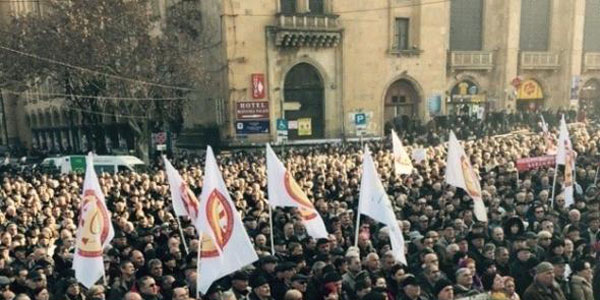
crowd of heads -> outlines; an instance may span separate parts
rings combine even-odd
[[[356,229],[363,151],[359,144],[345,143],[277,149],[285,165],[323,218],[329,233],[328,239],[314,239],[308,235],[296,209],[269,209],[267,188],[265,155],[261,150],[228,152],[217,155],[222,175],[260,260],[214,283],[202,299],[333,299],[413,299],[448,300],[481,295],[495,299],[551,299],[532,297],[540,293],[554,293],[569,297],[576,295],[589,284],[591,291],[600,285],[594,273],[600,244],[600,191],[595,186],[600,130],[592,125],[573,126],[569,132],[577,155],[575,203],[567,207],[562,186],[564,168],[545,167],[518,173],[515,163],[520,158],[544,155],[547,149],[538,127],[521,124],[518,133],[499,136],[487,136],[464,142],[463,147],[481,181],[482,197],[488,211],[488,223],[478,222],[473,213],[473,201],[465,192],[444,183],[446,145],[426,146],[427,159],[415,165],[412,175],[394,175],[391,146],[388,140],[369,143],[379,176],[391,202],[405,239],[408,264],[401,264],[393,254],[386,227],[364,216]],[[167,178],[161,164],[156,164],[151,171],[144,173],[97,174],[117,234],[104,254],[105,276],[95,285],[86,289],[73,277],[72,264],[83,179],[81,174],[60,175],[30,171],[3,173],[0,190],[0,296],[9,299],[61,300],[66,299],[195,299],[196,293],[198,237],[193,225],[185,217],[178,222],[174,215]],[[175,156],[172,161],[193,192],[199,196],[203,183],[203,156]],[[423,145],[404,140],[408,153]],[[555,194],[552,187],[555,176],[557,184]]]

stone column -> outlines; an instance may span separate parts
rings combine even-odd
[[[512,92],[511,81],[518,76],[519,58],[520,29],[521,7],[521,0],[506,0],[507,22],[507,34],[505,48],[505,52],[506,58],[504,67],[505,71],[503,83],[504,95],[503,100],[500,102],[503,103],[502,107],[507,108],[510,104],[510,109],[514,111],[516,104],[516,100],[509,100],[509,97]]]

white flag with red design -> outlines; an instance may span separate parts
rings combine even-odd
[[[197,220],[199,212],[199,204],[196,196],[190,189],[188,185],[166,157],[163,156],[167,178],[169,183],[173,206],[175,212],[177,216],[185,216],[190,218],[194,224],[196,219]]]
[[[212,148],[208,145],[206,156],[203,190],[200,196],[200,208],[196,224],[201,236],[201,249],[199,254],[197,288],[202,294],[206,293],[212,283],[220,278],[236,271],[258,260],[258,256],[255,251],[233,202],[230,197],[213,153]]]
[[[466,155],[453,132],[451,131],[448,145],[448,149],[445,178],[447,183],[453,186],[459,187],[466,191],[469,196],[474,200],[474,213],[477,219],[482,222],[487,222],[487,215],[486,208],[483,202],[481,189],[479,179],[475,173],[471,165],[470,160]]]
[[[545,121],[545,120],[542,114],[541,117],[541,122],[540,124],[542,128],[543,134],[543,138],[545,142],[546,146],[546,153],[549,155],[555,155],[557,151],[557,147],[554,143],[553,138],[548,129],[548,125]]]
[[[104,249],[114,237],[114,231],[111,220],[110,214],[105,204],[105,199],[100,186],[93,164],[93,156],[90,152],[86,158],[86,172],[83,187],[82,199],[79,214],[78,226],[76,236],[76,247],[73,260],[73,267],[76,279],[83,285],[88,288],[95,284],[98,280],[104,276],[104,270],[103,255]]]
[[[394,130],[392,130],[392,140],[393,152],[395,175],[407,174],[411,174],[413,169],[411,159],[402,144],[399,138]]]
[[[282,162],[279,160],[269,144],[266,144],[266,150],[268,189],[269,204],[273,207],[294,207],[298,208],[300,216],[308,234],[314,238],[328,238],[328,233],[322,218],[312,203],[307,197],[291,174],[285,168]]]
[[[575,167],[575,159],[576,155],[573,149],[564,115],[563,115],[560,122],[559,143],[556,157],[556,161],[557,165],[565,165],[564,181],[563,186],[564,188],[565,204],[567,207],[574,203],[574,178],[573,174]]]
[[[377,221],[386,225],[389,229],[389,236],[393,253],[396,259],[406,265],[408,264],[405,256],[405,244],[401,229],[396,219],[392,205],[384,188],[380,181],[370,152],[365,144],[363,159],[363,169],[360,190],[358,214],[364,214]]]

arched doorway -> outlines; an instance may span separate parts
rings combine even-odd
[[[588,116],[592,111],[596,112],[600,111],[600,81],[594,78],[589,80],[585,83],[581,89],[580,94],[580,98],[581,102],[580,105],[580,109],[584,109],[588,112]]]
[[[536,111],[544,107],[544,93],[542,87],[538,81],[532,79],[528,79],[519,84],[517,91],[517,95],[516,108],[519,111]]]
[[[324,137],[324,91],[322,79],[317,69],[308,63],[301,63],[296,65],[286,74],[284,84],[284,99],[285,119],[296,126],[291,126],[287,137],[292,140],[303,139],[316,139]]]
[[[399,79],[392,84],[388,89],[386,93],[385,100],[384,119],[386,124],[390,122],[394,122],[395,119],[402,118],[406,119],[417,116],[418,112],[419,93],[412,82],[406,79]]]

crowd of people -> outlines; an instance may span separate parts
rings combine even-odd
[[[567,207],[561,185],[564,176],[562,168],[541,168],[519,173],[514,163],[519,158],[545,155],[546,146],[537,126],[521,123],[518,129],[530,130],[496,137],[485,136],[462,144],[481,180],[482,196],[488,211],[488,223],[479,222],[473,215],[473,201],[465,192],[445,183],[445,145],[427,147],[427,159],[417,164],[411,175],[394,176],[390,141],[370,142],[378,173],[391,201],[405,237],[407,264],[398,263],[391,251],[387,228],[363,215],[357,242],[355,224],[361,177],[362,148],[357,144],[345,143],[286,149],[284,163],[319,211],[330,234],[328,238],[315,240],[309,236],[294,210],[274,208],[272,215],[273,233],[269,222],[268,195],[264,152],[235,152],[217,157],[227,187],[259,257],[256,263],[217,281],[201,299],[210,300],[290,300],[311,299],[372,300],[379,299],[398,300],[507,299],[600,300],[600,276],[597,265],[597,253],[600,249],[600,190],[595,186],[600,138],[600,129],[594,126],[573,126],[570,131],[573,147],[577,152],[575,203]],[[2,173],[0,192],[0,299],[31,300],[82,300],[196,299],[196,293],[198,237],[193,225],[186,219],[181,219],[181,233],[173,212],[167,177],[158,163],[151,172],[145,173],[98,174],[116,233],[104,256],[106,276],[88,290],[78,283],[71,268],[83,179],[81,174],[57,175],[28,171]],[[203,157],[179,156],[171,159],[195,194],[202,193]],[[417,140],[404,140],[409,154]],[[558,176],[554,202],[552,187],[555,172]],[[439,138],[447,138],[446,131],[436,131]],[[272,233],[274,241],[274,252],[269,243]]]

